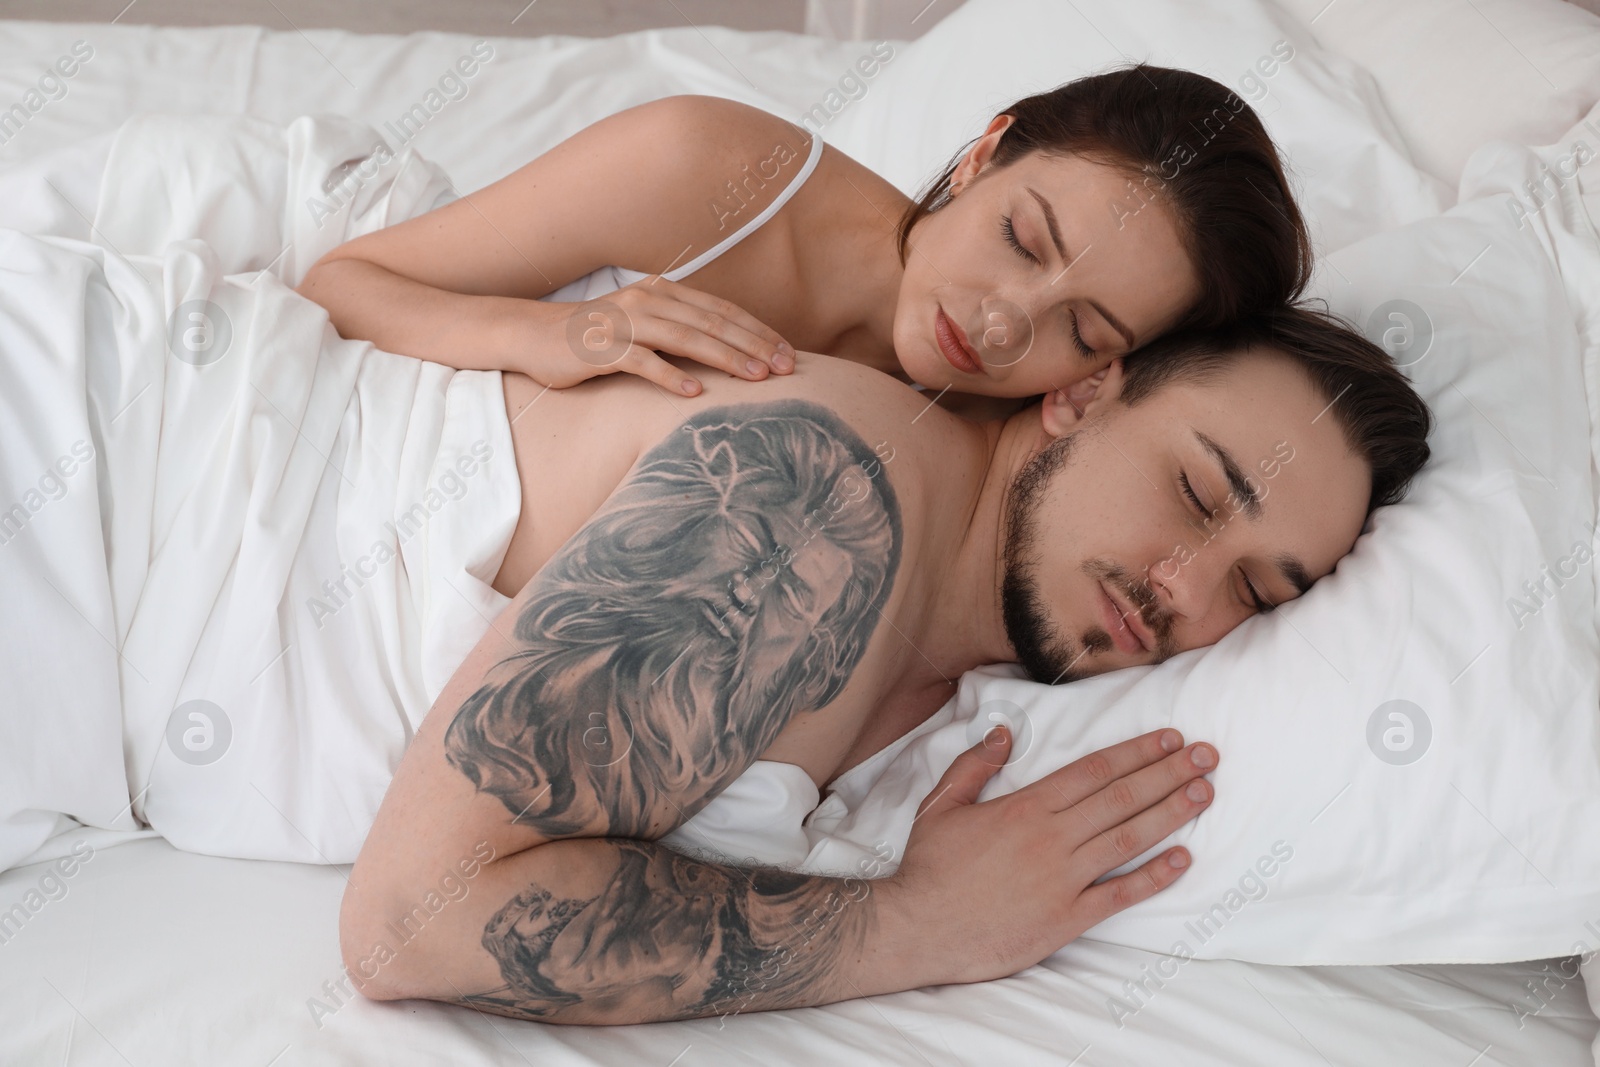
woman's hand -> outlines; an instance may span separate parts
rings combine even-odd
[[[781,336],[736,304],[656,275],[586,302],[543,304],[543,309],[560,309],[559,317],[540,316],[543,330],[560,329],[561,335],[540,337],[523,327],[513,340],[514,359],[522,373],[552,388],[565,388],[596,376],[620,372],[638,375],[681,395],[697,395],[702,382],[666,361],[661,355],[682,356],[748,380],[761,380],[770,372],[785,374],[794,369],[794,350]]]

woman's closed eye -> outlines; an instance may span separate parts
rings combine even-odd
[[[1082,337],[1077,314],[1074,311],[1071,315],[1071,333],[1075,346],[1082,357],[1092,361],[1098,357],[1097,351],[1086,343]]]
[[[1041,260],[1037,257],[1022,244],[1016,234],[1011,215],[1003,215],[1001,221],[1001,231],[1006,241],[1019,256],[1032,264],[1042,264]],[[1070,331],[1075,348],[1084,359],[1091,360],[1098,358],[1098,352],[1084,341],[1082,336],[1077,313],[1073,311],[1070,316]]]
[[[1042,262],[1020,242],[1016,235],[1011,215],[1003,215],[1001,222],[1001,231],[1006,241],[1019,256],[1032,263],[1037,264]]]

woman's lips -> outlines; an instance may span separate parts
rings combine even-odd
[[[950,364],[963,373],[977,374],[982,372],[982,367],[957,327],[950,321],[941,308],[937,308],[934,327],[935,336],[942,353]]]
[[[1145,643],[1129,624],[1123,609],[1113,597],[1102,582],[1100,588],[1102,599],[1101,608],[1107,631],[1117,649],[1127,654],[1136,655],[1149,651]]]

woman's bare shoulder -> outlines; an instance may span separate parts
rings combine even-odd
[[[597,135],[605,123],[613,124],[604,134],[619,152],[631,152],[661,184],[659,195],[683,217],[695,219],[692,256],[715,243],[774,201],[803,167],[811,147],[811,133],[778,116],[741,102],[708,96],[680,95],[649,102],[607,119],[594,128]]]

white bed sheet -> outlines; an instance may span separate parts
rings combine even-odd
[[[0,910],[27,899],[45,902],[0,943],[0,1059],[20,1063],[346,1063],[350,1062],[717,1063],[1218,1063],[1588,1064],[1599,1027],[1569,969],[1545,964],[1385,968],[1274,968],[1192,960],[1159,989],[1147,976],[1163,958],[1086,941],[1044,966],[1002,983],[911,992],[817,1009],[645,1027],[570,1030],[530,1026],[431,1003],[335,1002],[323,985],[341,977],[335,931],[344,868],[226,860],[177,852],[160,840],[132,840],[112,849],[98,832],[99,850],[50,900],[42,864],[0,874]],[[112,129],[135,110],[254,114],[283,121],[306,112],[336,110],[382,126],[418,100],[473,39],[459,36],[364,37],[336,32],[276,33],[245,27],[210,30],[0,22],[0,108],[18,100],[75,41],[89,41],[95,56],[0,151],[0,166]],[[797,118],[846,72],[863,47],[794,36],[686,28],[598,41],[576,39],[494,40],[495,58],[462,98],[436,114],[414,144],[447,168],[463,192],[493,180],[604,113],[671,92],[704,92],[733,97]],[[82,208],[64,185],[63,219]],[[314,1018],[311,998],[337,1011]],[[1153,995],[1133,993],[1123,982],[1142,982]]]
[[[175,851],[162,840],[148,840],[96,852],[0,951],[4,996],[0,998],[0,1058],[14,1064],[191,1064],[290,1067],[362,1063],[448,1064],[525,1062],[543,1067],[596,1064],[691,1067],[706,1064],[1075,1064],[1079,1067],[1167,1063],[1196,1067],[1404,1064],[1408,1067],[1587,1064],[1595,1024],[1572,968],[1549,962],[1494,966],[1276,968],[1222,961],[1189,961],[1160,987],[1148,979],[1163,957],[1082,940],[1055,960],[1003,982],[917,991],[812,1009],[631,1027],[569,1028],[532,1025],[429,1002],[379,1004],[327,991],[341,976],[335,920],[347,868],[219,859]],[[38,885],[45,868],[36,865],[0,874],[0,902]],[[1146,982],[1147,996],[1130,995],[1123,982]],[[1531,982],[1549,987],[1539,1002],[1525,988]],[[1111,998],[1123,1000],[1120,1028]]]

